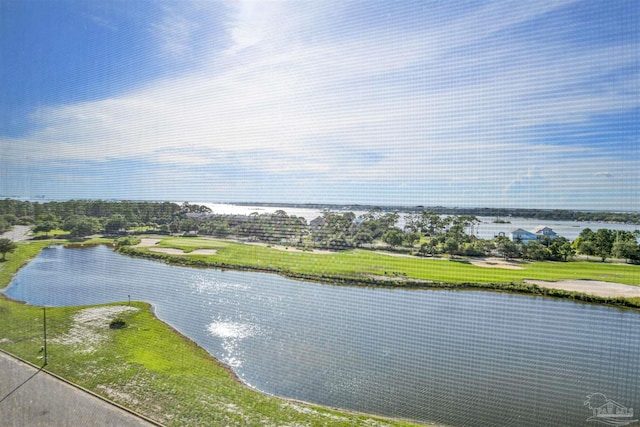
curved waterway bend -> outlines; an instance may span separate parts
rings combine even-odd
[[[589,394],[602,393],[624,407],[640,408],[640,312],[545,298],[490,292],[409,290],[342,287],[295,281],[271,274],[179,267],[121,256],[105,246],[84,249],[48,248],[17,274],[5,295],[35,305],[71,306],[141,299],[152,304],[158,317],[198,343],[218,359],[230,365],[245,382],[270,394],[375,414],[457,426],[472,425],[585,425],[593,410],[583,405]]]

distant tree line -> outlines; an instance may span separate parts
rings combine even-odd
[[[433,256],[444,254],[451,256],[473,256],[500,255],[507,259],[516,258],[538,261],[547,260],[568,261],[578,254],[596,257],[603,261],[609,258],[620,258],[632,263],[640,263],[640,249],[637,242],[639,232],[585,229],[573,243],[565,238],[545,239],[525,243],[502,236],[491,239],[479,239],[474,232],[480,221],[474,214],[446,215],[428,209],[407,213],[404,217],[404,229],[399,228],[400,213],[373,207],[358,217],[351,211],[324,211],[322,215],[308,223],[305,218],[287,214],[283,209],[272,213],[254,213],[246,215],[213,214],[208,207],[189,203],[74,200],[70,201],[38,203],[7,199],[0,201],[0,230],[6,230],[17,224],[32,224],[34,232],[47,234],[55,230],[65,230],[72,237],[82,237],[100,233],[108,235],[125,235],[131,233],[158,233],[191,236],[203,235],[301,247],[340,250],[355,248],[378,249],[382,248],[422,256]]]
[[[184,216],[192,209],[190,204],[180,205],[168,202],[147,202],[87,200],[73,200],[61,202],[47,202],[43,203],[5,199],[0,201],[0,218],[12,226],[18,224],[34,226],[33,231],[46,233],[59,229],[70,232],[72,236],[80,237],[102,232],[109,234],[115,234],[120,231],[136,227],[149,227],[156,228],[167,227],[180,216]],[[4,221],[0,221],[1,229]],[[195,210],[202,209],[199,205]]]

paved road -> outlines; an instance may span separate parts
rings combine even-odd
[[[45,372],[41,371],[0,351],[0,425],[4,427],[14,426],[19,427],[28,426],[32,427],[47,426],[115,426],[121,427],[136,426],[150,426],[154,425],[126,411],[84,391],[72,386]]]

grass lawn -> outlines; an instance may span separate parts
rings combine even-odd
[[[153,316],[148,305],[141,302],[134,302],[130,305],[137,310],[123,312],[118,316],[128,324],[124,329],[108,329],[109,318],[98,324],[85,324],[80,320],[87,311],[119,306],[115,304],[93,307],[47,307],[48,370],[169,426],[388,426],[408,426],[413,424],[336,411],[314,406],[291,402],[262,394],[239,383],[233,374],[205,351]],[[37,364],[42,364],[43,327],[42,308],[10,301],[0,295],[0,347]],[[16,270],[51,242],[40,241],[27,244],[22,242],[0,267],[0,288],[6,287]]]

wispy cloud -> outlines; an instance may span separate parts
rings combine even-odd
[[[220,172],[232,161],[234,170],[246,171],[227,175],[234,185],[246,185],[251,176],[285,175],[301,184],[298,193],[304,193],[308,175],[329,181],[372,183],[414,180],[437,192],[437,182],[470,187],[475,191],[513,196],[516,189],[553,191],[562,194],[580,180],[601,178],[594,170],[609,170],[618,159],[609,146],[595,146],[579,140],[579,133],[599,133],[594,119],[638,108],[637,87],[637,46],[623,43],[593,47],[569,44],[563,34],[540,43],[524,34],[521,27],[568,7],[575,2],[493,2],[430,27],[396,25],[371,33],[312,38],[327,31],[323,19],[335,9],[304,7],[297,2],[241,2],[230,4],[228,14],[211,22],[210,39],[224,40],[203,55],[210,61],[195,72],[157,82],[125,95],[99,101],[44,108],[37,112],[38,126],[25,138],[2,141],[1,156],[17,162],[26,157],[41,160],[69,159],[103,162],[140,159],[160,167],[209,167]],[[151,28],[166,53],[173,56],[193,55],[193,39],[204,28],[201,16],[168,9]],[[639,151],[636,140],[625,149]],[[570,140],[551,139],[558,132]],[[209,176],[206,168],[192,173]],[[407,193],[407,199],[425,196]]]

